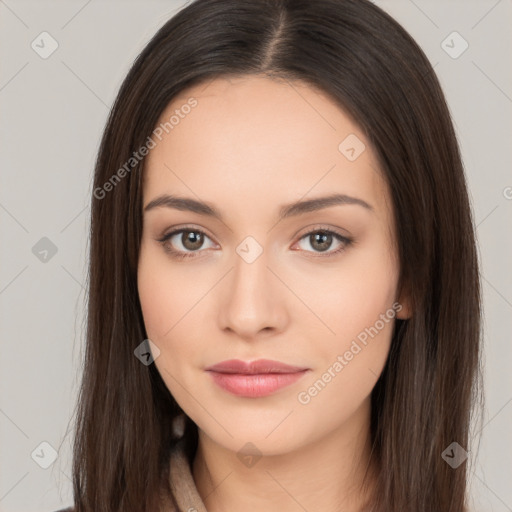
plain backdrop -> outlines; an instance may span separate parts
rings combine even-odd
[[[135,57],[161,25],[186,3],[180,0],[118,1],[103,0],[55,1],[0,0],[0,117],[1,165],[0,212],[1,239],[0,280],[1,336],[0,369],[0,510],[7,512],[48,512],[71,504],[71,438],[70,425],[80,378],[84,336],[84,314],[91,184],[94,161],[107,114],[122,81]],[[512,175],[511,171],[512,117],[512,69],[510,65],[512,8],[510,0],[435,1],[429,0],[380,0],[375,2],[398,20],[424,49],[442,83],[460,139],[474,211],[481,260],[485,322],[485,382],[486,402],[481,444],[472,477],[471,493],[476,511],[512,512],[512,370],[511,320],[512,316],[511,242],[512,224]]]

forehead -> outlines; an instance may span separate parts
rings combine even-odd
[[[358,125],[329,97],[316,88],[301,82],[280,80],[257,76],[246,76],[215,79],[185,90],[170,103],[159,118],[160,139],[153,137],[156,145],[149,153],[144,168],[144,205],[158,194],[169,193],[200,197],[220,205],[231,205],[235,213],[249,216],[264,207],[269,209],[304,197],[340,193],[360,197],[374,206],[376,212],[386,208],[386,188],[379,171],[373,151]]]

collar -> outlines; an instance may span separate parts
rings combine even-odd
[[[208,512],[199,494],[193,478],[191,464],[184,450],[184,440],[182,439],[177,442],[172,451],[170,461],[169,484],[178,505],[178,512]],[[174,510],[170,506],[169,510]]]

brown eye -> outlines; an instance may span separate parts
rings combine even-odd
[[[302,247],[303,250],[317,256],[323,256],[328,257],[333,256],[345,250],[354,240],[329,229],[317,229],[304,234],[299,241],[299,246],[302,242],[307,241],[312,250]],[[335,250],[330,250],[335,242],[337,242],[338,248],[335,244]]]
[[[332,244],[333,240],[333,235],[326,232],[316,232],[316,233],[309,235],[310,239],[311,246],[315,249],[322,252],[328,250]]]
[[[204,247],[205,241],[210,239],[205,233],[198,229],[189,229],[181,229],[173,231],[166,235],[158,241],[163,245],[165,251],[177,258],[183,258],[194,257],[198,255]],[[215,244],[211,243],[210,247],[205,247],[210,249]]]
[[[200,249],[204,241],[204,235],[197,231],[183,231],[181,237],[181,242],[184,248],[191,251]]]

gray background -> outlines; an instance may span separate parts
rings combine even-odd
[[[71,503],[71,435],[67,436],[79,382],[83,343],[83,330],[92,170],[102,130],[119,85],[134,59],[157,29],[185,3],[181,1],[42,1],[0,0],[0,91],[1,169],[0,208],[1,232],[0,301],[1,312],[0,405],[0,510],[12,512],[51,511]],[[485,382],[487,399],[479,454],[470,453],[474,511],[512,511],[512,439],[512,396],[510,320],[512,316],[511,242],[512,200],[511,146],[512,142],[512,74],[510,65],[512,6],[510,0],[446,1],[408,0],[382,0],[375,2],[396,18],[415,38],[427,54],[440,79],[450,105],[463,153],[474,210],[482,265],[485,318]],[[42,44],[40,34],[46,30],[58,43],[57,51],[44,60],[31,46],[33,41],[46,51],[51,47],[48,35]],[[60,455],[46,470],[39,465],[51,462],[51,449],[41,442],[49,443]],[[470,46],[458,58],[452,58],[463,49],[463,41],[450,33],[457,31]]]

